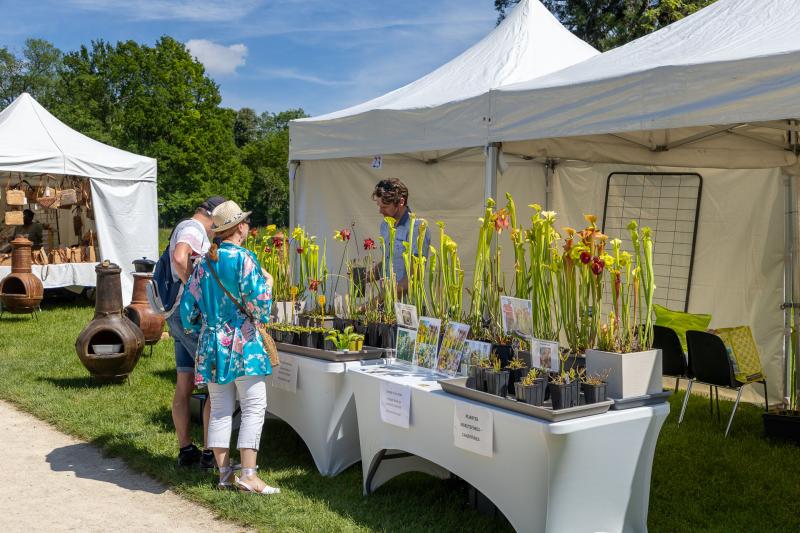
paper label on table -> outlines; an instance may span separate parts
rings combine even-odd
[[[408,429],[410,417],[410,387],[381,379],[379,396],[381,420],[386,423]]]
[[[276,369],[274,366],[271,382],[271,386],[278,388],[294,393],[296,392],[298,375],[298,368],[297,359],[281,352],[280,357],[280,364]]]
[[[454,419],[454,445],[471,452],[489,457],[493,457],[493,413],[489,409],[461,402],[455,402]]]

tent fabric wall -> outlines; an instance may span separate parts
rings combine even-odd
[[[157,245],[158,239],[157,187],[155,181],[135,181],[92,179],[91,184],[94,203],[95,223],[99,237],[100,257],[117,264],[122,268],[123,274],[121,278],[123,300],[125,304],[129,303],[132,295],[133,280],[131,274],[133,270],[132,262],[143,257],[157,259],[158,255]]]
[[[485,163],[481,153],[460,159],[429,164],[402,157],[385,158],[381,169],[371,169],[371,159],[341,159],[301,162],[296,177],[297,202],[296,222],[318,238],[320,245],[323,239],[327,239],[329,271],[336,275],[342,256],[342,244],[332,240],[333,232],[356,223],[354,235],[359,239],[357,252],[363,257],[362,239],[370,237],[377,241],[381,219],[371,195],[375,185],[381,178],[398,177],[409,187],[409,204],[418,217],[428,220],[432,243],[435,247],[439,243],[437,221],[445,221],[445,232],[459,244],[459,253],[466,276],[471,280],[477,243],[478,219],[483,215],[484,169]],[[545,194],[543,165],[530,161],[511,161],[503,174],[498,176],[498,203],[504,205],[506,191],[513,195],[521,216],[529,210],[526,206],[532,203],[543,204]],[[506,271],[513,272],[513,259],[509,242],[502,259]],[[350,258],[357,251],[355,246],[350,248]]]
[[[556,167],[553,186],[554,209],[558,214],[559,226],[584,227],[583,213],[593,213],[602,218],[607,177],[611,172],[697,172],[704,178],[689,308],[689,312],[712,314],[711,328],[741,325],[748,325],[752,328],[768,378],[770,398],[774,401],[781,396],[783,364],[783,313],[780,308],[783,298],[783,185],[780,169],[742,170],[587,164],[579,162],[564,162]],[[761,388],[747,387],[750,400],[763,397]]]

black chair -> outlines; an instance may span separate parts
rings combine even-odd
[[[737,390],[737,396],[725,432],[725,437],[728,436],[734,416],[739,404],[743,387],[748,384],[736,380],[727,350],[721,338],[711,333],[689,330],[686,334],[688,350],[688,362],[690,378],[678,423],[682,421],[692,386],[695,381],[710,385],[709,391],[711,411],[713,417],[713,401],[712,387],[716,393],[716,398],[718,419],[720,418],[718,388],[722,387]],[[764,383],[765,403],[768,410],[766,377],[750,383]]]
[[[675,331],[667,327],[654,325],[653,328],[653,348],[662,349],[662,374],[668,376],[672,376],[676,377],[675,391],[678,391],[679,382],[681,378],[690,378],[686,356],[684,355],[682,346],[678,337]]]

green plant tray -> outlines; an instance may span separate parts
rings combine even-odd
[[[545,420],[551,422],[558,422],[588,416],[606,413],[614,402],[611,400],[557,410],[552,409],[548,401],[542,406],[536,406],[517,401],[510,398],[505,398],[466,387],[466,376],[439,380],[437,381],[445,392],[525,415]]]
[[[384,357],[384,349],[366,346],[360,351],[355,352],[333,351],[276,342],[277,349],[281,352],[334,362],[346,362],[367,360],[380,359]]]

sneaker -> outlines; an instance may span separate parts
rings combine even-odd
[[[207,471],[211,471],[217,467],[215,457],[211,450],[203,450],[202,455],[200,461],[200,468]]]
[[[192,467],[197,465],[200,461],[203,453],[193,444],[180,449],[177,461],[178,467]]]

